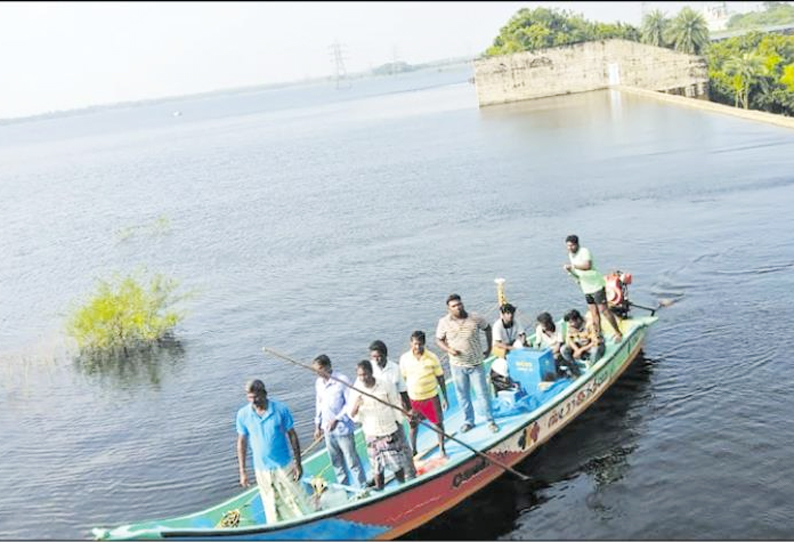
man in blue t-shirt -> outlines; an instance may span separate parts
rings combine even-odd
[[[256,479],[268,523],[304,515],[309,511],[304,492],[299,483],[302,473],[302,466],[299,439],[293,427],[293,418],[288,408],[281,402],[268,399],[264,383],[259,379],[249,381],[245,388],[247,398],[250,404],[239,409],[236,416],[237,440],[237,452],[239,467],[240,484],[246,488],[249,484],[246,468],[246,449],[250,441]],[[292,462],[292,469],[288,469]]]

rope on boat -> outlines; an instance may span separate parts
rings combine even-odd
[[[233,528],[239,526],[240,516],[240,509],[233,509],[224,513],[221,519],[216,526],[216,528]]]
[[[241,518],[241,513],[239,509],[231,509],[224,513],[220,521],[216,524],[215,528],[234,528],[238,526]],[[306,449],[302,451],[301,456],[304,457],[325,439],[321,437],[311,443]],[[312,484],[313,488],[314,484]]]
[[[301,456],[303,458],[304,458],[308,455],[310,451],[317,447],[319,443],[323,442],[324,438],[323,435],[312,442],[306,449],[302,451]]]

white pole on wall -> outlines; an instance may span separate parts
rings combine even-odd
[[[609,85],[611,86],[620,85],[620,68],[618,63],[608,63],[608,71]]]

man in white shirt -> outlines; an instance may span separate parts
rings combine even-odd
[[[407,391],[406,385],[400,371],[399,365],[388,360],[388,352],[387,347],[383,341],[375,340],[369,346],[369,358],[371,362],[373,370],[373,376],[378,380],[386,380],[392,383],[400,396],[402,404],[404,410],[409,411],[411,410],[410,400]]]
[[[515,317],[516,308],[511,303],[505,303],[500,308],[500,318],[495,321],[492,327],[492,354],[497,356],[492,364],[489,376],[495,392],[512,389],[516,387],[515,383],[509,377],[506,355],[511,350],[525,347],[526,334],[524,330]]]
[[[372,366],[370,360],[363,360],[357,364],[357,380],[355,384],[356,391],[351,394],[352,408],[350,414],[353,419],[361,423],[367,446],[367,451],[376,489],[381,490],[384,486],[384,473],[387,468],[393,472],[396,480],[401,483],[416,476],[416,472],[412,459],[412,454],[402,425],[399,420],[399,411],[391,405],[395,405],[399,402],[395,388],[389,381],[376,379],[373,375]]]
[[[506,303],[500,307],[500,318],[493,323],[492,330],[492,337],[493,341],[492,350],[501,350],[505,352],[509,351],[515,348],[523,348],[525,346],[525,331],[519,323],[515,315],[516,309],[511,303]]]

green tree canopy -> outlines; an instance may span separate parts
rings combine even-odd
[[[788,2],[764,2],[764,11],[755,11],[747,13],[734,15],[728,20],[727,27],[730,30],[737,30],[794,23],[794,5]]]
[[[763,81],[762,77],[766,75],[767,71],[762,57],[757,52],[749,52],[741,55],[729,58],[725,63],[725,71],[731,78],[731,85],[735,93],[736,99],[735,105],[737,106],[741,104],[745,109],[749,109],[749,92],[751,85]]]
[[[642,42],[649,45],[661,47],[667,47],[666,37],[667,37],[670,20],[666,18],[665,14],[659,10],[655,10],[645,15],[642,22],[641,37]]]
[[[588,21],[580,14],[575,14],[569,11],[539,7],[533,10],[524,7],[515,13],[494,40],[493,45],[486,50],[485,56],[493,56],[566,45],[596,40],[618,38],[639,41],[640,33],[638,29],[625,23],[605,23]]]
[[[758,31],[710,44],[706,52],[709,68],[709,79],[710,96],[713,101],[786,115],[794,115],[794,52],[794,36],[787,36],[779,34],[766,34]]]
[[[700,54],[709,43],[709,33],[707,24],[703,16],[687,6],[680,11],[671,22],[667,39],[668,42],[672,44],[674,49],[678,51],[690,54]]]

